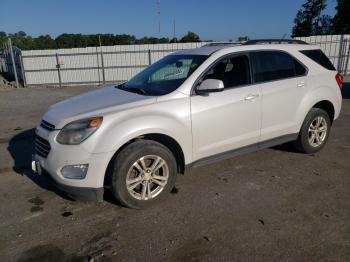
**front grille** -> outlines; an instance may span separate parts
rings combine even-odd
[[[44,120],[42,120],[40,124],[41,127],[49,131],[51,131],[55,130],[55,125],[52,124]]]
[[[45,158],[47,157],[51,149],[51,147],[48,141],[45,139],[37,135],[35,137],[35,152],[36,154]]]

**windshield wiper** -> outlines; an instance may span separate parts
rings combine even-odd
[[[133,87],[131,88],[126,87],[125,84],[120,84],[122,85],[115,86],[115,88],[119,88],[118,89],[126,91],[135,93],[143,95],[146,95],[147,93],[144,89],[140,88]]]

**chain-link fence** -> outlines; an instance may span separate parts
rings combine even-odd
[[[127,80],[152,63],[175,51],[180,50],[201,47],[209,42],[138,45],[123,45],[51,50],[40,50],[22,51],[11,45],[11,41],[5,45],[3,54],[0,53],[0,71],[5,72],[21,83],[25,86],[48,85],[60,86],[65,85],[71,85],[92,84],[101,85],[111,83],[116,83]],[[345,75],[350,73],[350,66],[349,62],[350,50],[350,35],[325,35],[323,36],[316,36],[297,38],[311,44],[318,45],[330,59],[339,72]]]

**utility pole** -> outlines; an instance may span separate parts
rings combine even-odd
[[[173,23],[173,38],[175,41],[176,37],[176,22],[174,18]]]
[[[158,33],[160,34],[161,27],[160,22],[160,0],[157,0],[157,8],[158,22]]]

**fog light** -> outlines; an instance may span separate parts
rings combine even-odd
[[[66,178],[73,179],[84,179],[87,173],[88,168],[88,164],[80,164],[78,165],[74,165],[64,166],[61,170],[62,175]]]

